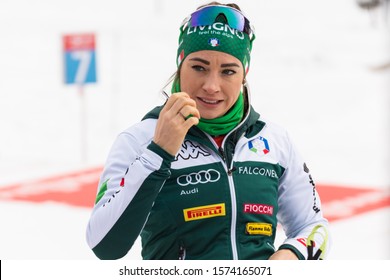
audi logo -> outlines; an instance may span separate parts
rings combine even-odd
[[[213,169],[207,169],[209,170],[205,170],[195,173],[191,173],[187,175],[181,175],[181,176],[177,178],[177,183],[181,186],[193,185],[200,184],[204,184],[210,182],[215,182],[219,180],[220,178],[220,173],[217,171]]]

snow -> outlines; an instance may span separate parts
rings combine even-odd
[[[0,122],[0,187],[8,185],[104,164],[109,148],[119,132],[138,121],[148,110],[161,103],[163,99],[159,92],[174,70],[180,21],[204,1],[147,0],[134,3],[129,1],[65,0],[50,1],[2,0],[0,4],[0,93],[1,99]],[[389,109],[390,69],[379,69],[390,61],[389,21],[385,21],[384,9],[369,13],[358,8],[356,1],[316,0],[287,1],[239,0],[237,2],[256,27],[256,35],[248,80],[252,93],[253,104],[261,114],[286,128],[306,160],[315,180],[322,183],[384,189],[390,188]],[[0,201],[2,228],[0,232],[0,259],[95,259],[85,242],[85,231],[90,209],[47,203]],[[334,239],[334,246],[329,258],[334,259],[390,259],[390,206],[334,222],[331,226]],[[63,65],[62,34],[92,32],[97,35],[97,84],[89,84],[82,88],[63,84]],[[140,244],[138,240],[128,259],[139,259]],[[82,114],[85,114],[86,136],[81,131],[83,125]],[[82,150],[84,140],[87,148]]]

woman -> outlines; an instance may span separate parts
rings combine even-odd
[[[164,105],[149,112],[141,122],[129,128],[118,136],[110,152],[102,175],[95,205],[87,228],[87,242],[99,259],[116,259],[125,256],[139,235],[142,239],[142,257],[146,259],[323,259],[329,246],[327,234],[327,221],[322,215],[319,197],[308,169],[298,154],[285,131],[271,123],[265,122],[251,106],[245,77],[249,66],[252,43],[255,38],[249,23],[236,4],[224,5],[214,2],[199,8],[181,25],[178,52],[178,69],[172,84],[172,92]],[[274,243],[278,222],[282,225],[287,238],[276,251]]]

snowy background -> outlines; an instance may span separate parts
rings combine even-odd
[[[191,12],[206,1],[152,0],[137,1],[113,0],[0,0],[0,190],[8,185],[49,177],[103,165],[109,149],[117,134],[140,119],[146,112],[163,101],[160,90],[174,71],[180,22]],[[390,10],[387,21],[384,7],[368,11],[360,9],[355,0],[300,0],[294,1],[236,0],[256,28],[256,33],[248,81],[251,87],[253,105],[262,115],[283,126],[289,131],[304,157],[317,183],[376,189],[389,193],[390,184],[390,30]],[[0,204],[0,259],[96,259],[85,243],[85,230],[91,209],[60,204],[54,202],[34,203],[1,199]],[[333,222],[331,226],[335,245],[329,257],[333,259],[390,259],[390,206]],[[87,84],[82,90],[75,85],[64,85],[62,35],[86,32],[96,33],[97,84]],[[127,257],[139,259],[139,242]]]

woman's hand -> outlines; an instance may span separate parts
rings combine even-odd
[[[196,102],[190,98],[188,94],[184,92],[177,92],[179,93],[172,94],[163,108],[160,113],[155,132],[153,141],[171,155],[175,156],[179,150],[184,140],[185,135],[192,126],[198,124],[200,116],[198,109],[196,107]]]

